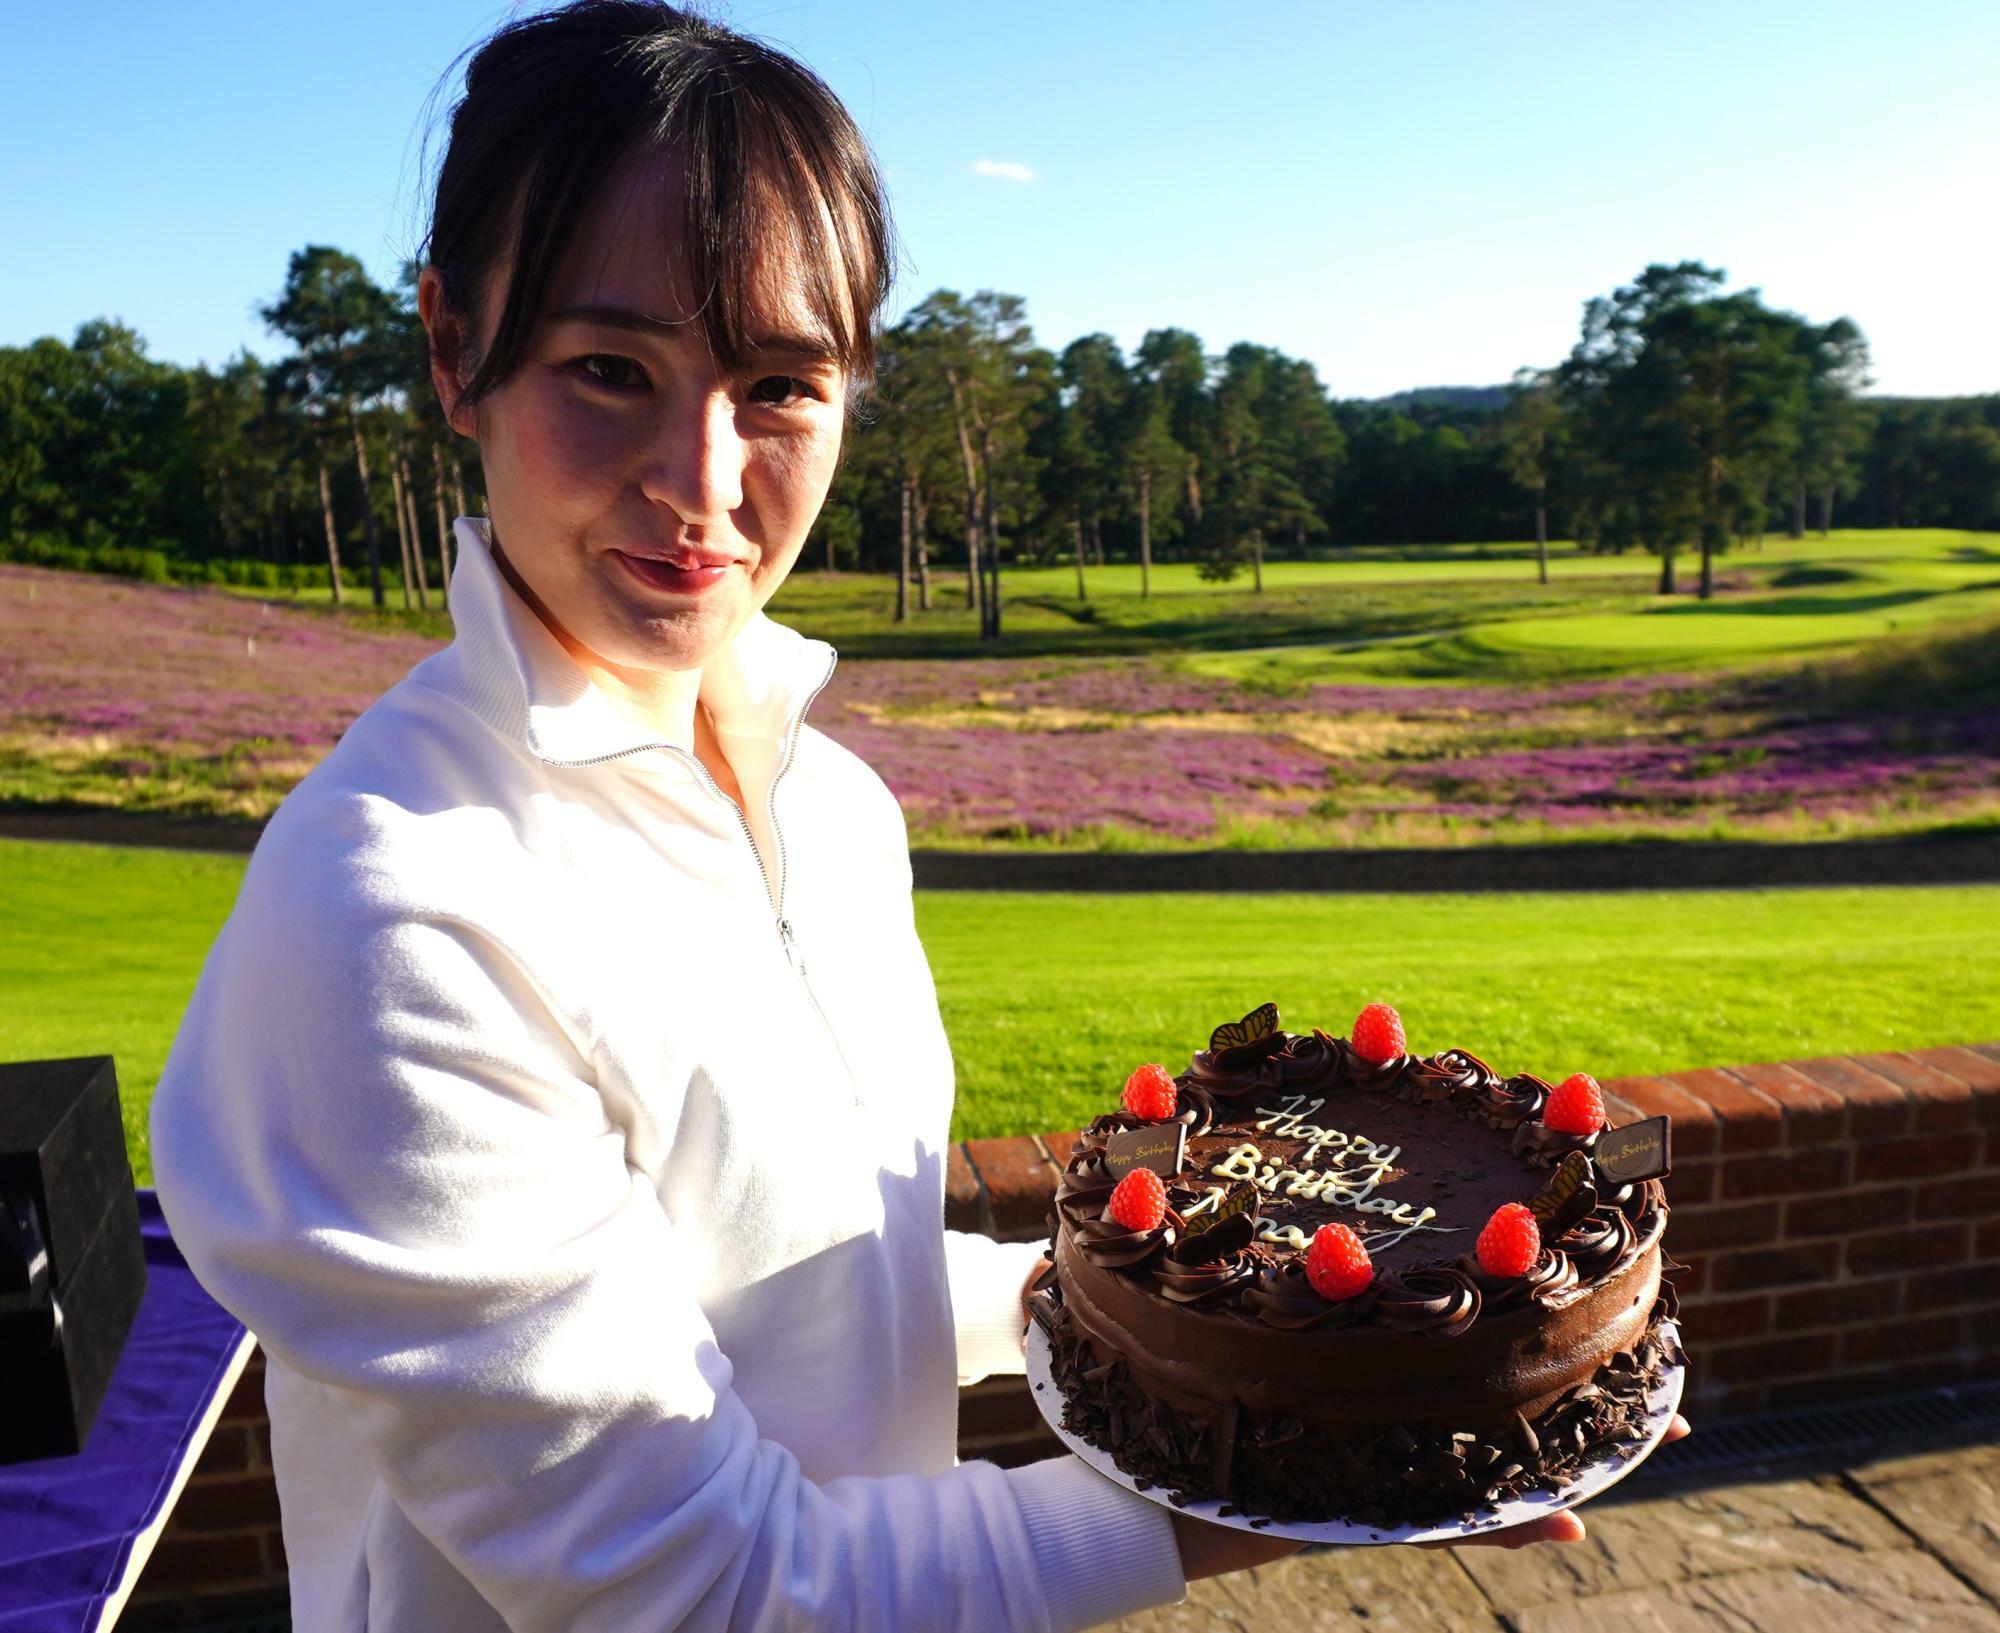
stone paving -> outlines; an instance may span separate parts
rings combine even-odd
[[[2000,1441],[1874,1462],[1845,1471],[1724,1483],[1593,1506],[1585,1511],[1590,1533],[1584,1543],[1517,1550],[1374,1548],[1295,1560],[1194,1584],[1185,1603],[1119,1622],[1118,1633],[1271,1633],[1271,1629],[1368,1630],[1372,1633],[1865,1633],[2000,1633]]]

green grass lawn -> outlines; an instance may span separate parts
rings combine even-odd
[[[1395,1002],[1418,1050],[1467,1045],[1501,1069],[1612,1075],[1818,1054],[2000,1039],[2000,887],[1479,896],[1115,896],[924,893],[917,908],[959,1065],[958,1138],[1074,1127],[1112,1104],[1129,1068],[1150,1059],[1178,1068],[1214,1024],[1274,998],[1291,1026],[1341,1030],[1366,1000]],[[241,858],[0,841],[0,1060],[111,1053],[117,1060],[135,1166],[149,1178],[143,1113],[207,947],[226,915],[243,872]]]

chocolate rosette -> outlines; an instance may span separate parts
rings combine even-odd
[[[1162,1256],[1151,1268],[1159,1292],[1168,1300],[1182,1304],[1205,1304],[1214,1302],[1233,1290],[1255,1282],[1259,1267],[1254,1261],[1240,1255],[1198,1264],[1181,1263],[1169,1253]]]
[[[1074,1207],[1100,1210],[1118,1181],[1105,1168],[1103,1146],[1086,1146],[1073,1156],[1060,1175],[1055,1198],[1058,1208]]]
[[[1152,1230],[1134,1230],[1101,1214],[1073,1218],[1077,1242],[1082,1252],[1096,1265],[1111,1269],[1142,1267],[1178,1240],[1177,1227],[1171,1215]]]
[[[1396,1087],[1414,1058],[1405,1053],[1385,1062],[1374,1062],[1360,1055],[1349,1040],[1344,1038],[1335,1041],[1341,1058],[1340,1073],[1349,1087],[1371,1092],[1385,1092]]]
[[[1209,1091],[1184,1080],[1177,1080],[1179,1106],[1175,1119],[1188,1127],[1189,1138],[1205,1134],[1213,1125],[1215,1118],[1214,1098]]]
[[[1277,1266],[1264,1265],[1254,1283],[1243,1288],[1242,1301],[1264,1323],[1287,1331],[1353,1326],[1367,1319],[1375,1310],[1380,1294],[1379,1282],[1351,1299],[1329,1300],[1312,1287],[1305,1274],[1303,1259],[1295,1257]]]
[[[1271,1040],[1274,1049],[1260,1052],[1253,1049],[1235,1049],[1218,1053],[1207,1050],[1198,1051],[1192,1056],[1188,1070],[1177,1081],[1202,1091],[1218,1100],[1233,1101],[1277,1089],[1283,1081],[1275,1050],[1283,1045],[1284,1035],[1278,1035]]]
[[[1513,1133],[1512,1150],[1540,1167],[1555,1167],[1572,1149],[1591,1153],[1599,1138],[1598,1130],[1582,1136],[1551,1128],[1537,1118],[1518,1123]]]
[[[1436,1266],[1383,1276],[1377,1281],[1376,1319],[1384,1326],[1407,1332],[1427,1332],[1444,1339],[1465,1331],[1477,1319],[1483,1304],[1482,1294],[1471,1276],[1451,1266]]]
[[[1564,1251],[1545,1246],[1535,1265],[1520,1277],[1492,1277],[1477,1267],[1476,1258],[1460,1266],[1479,1288],[1485,1309],[1498,1311],[1532,1301],[1546,1306],[1576,1288],[1580,1279],[1575,1266]]]
[[[1558,1238],[1553,1245],[1574,1263],[1581,1277],[1595,1279],[1605,1276],[1637,1246],[1637,1234],[1631,1221],[1619,1209],[1601,1206]]]
[[[1344,1040],[1337,1040],[1316,1027],[1310,1036],[1291,1035],[1286,1048],[1276,1059],[1280,1077],[1279,1087],[1288,1094],[1306,1094],[1334,1086],[1342,1070]]]
[[[1480,1087],[1477,1103],[1479,1111],[1494,1128],[1513,1128],[1527,1121],[1539,1118],[1553,1086],[1533,1074],[1523,1073],[1504,1079],[1495,1079]]]
[[[1430,1103],[1477,1095],[1487,1084],[1497,1081],[1490,1068],[1477,1058],[1461,1050],[1451,1050],[1429,1057],[1412,1057],[1406,1075],[1406,1088],[1416,1101]]]

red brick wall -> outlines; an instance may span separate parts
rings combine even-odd
[[[1677,1278],[1691,1363],[1687,1409],[1699,1419],[2000,1374],[2000,1043],[1609,1080],[1605,1086],[1614,1124],[1667,1112],[1675,1121],[1667,1247],[1690,1268]],[[151,1628],[255,1614],[283,1604],[284,1564],[270,1479],[260,1359],[245,1374],[150,1563],[122,1627]],[[1016,1241],[1042,1238],[1056,1177],[1075,1132],[960,1143],[949,1152],[947,1224]],[[961,1392],[960,1456],[1013,1464],[1058,1451],[1019,1378],[996,1378]]]

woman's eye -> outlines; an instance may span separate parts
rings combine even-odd
[[[808,399],[812,394],[806,383],[795,377],[775,375],[761,378],[750,389],[750,399],[754,402],[767,405],[787,406]]]
[[[631,359],[611,354],[589,354],[574,361],[572,366],[593,383],[612,388],[620,388],[633,383],[631,376],[637,367]]]

